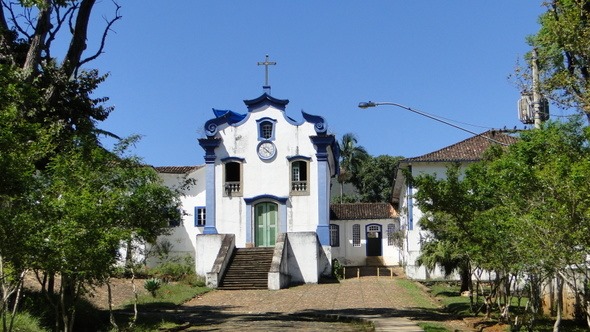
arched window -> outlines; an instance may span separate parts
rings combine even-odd
[[[361,245],[361,240],[360,225],[358,224],[354,224],[352,227],[352,237],[353,246],[356,247],[360,247]]]
[[[330,236],[330,245],[333,247],[339,247],[339,225],[334,224],[330,224],[329,226]]]

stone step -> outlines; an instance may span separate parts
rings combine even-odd
[[[268,289],[268,273],[272,260],[274,248],[240,248],[235,250],[229,264],[225,274],[220,284],[219,289],[223,289],[227,290],[234,289]]]

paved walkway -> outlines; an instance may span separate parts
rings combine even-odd
[[[398,284],[397,278],[371,276],[345,280],[331,283],[301,285],[277,291],[257,290],[223,291],[215,290],[198,297],[186,303],[182,308],[185,315],[192,312],[200,318],[191,319],[183,331],[211,330],[220,331],[234,330],[247,331],[311,331],[342,330],[347,326],[351,326],[351,331],[363,329],[359,324],[344,324],[347,318],[352,317],[372,321],[376,331],[424,331],[410,317],[419,317],[425,313],[414,301],[414,297]],[[320,322],[331,325],[319,326]],[[343,324],[337,327],[332,324]],[[303,324],[306,320],[311,324]]]

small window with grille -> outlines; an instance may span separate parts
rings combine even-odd
[[[360,225],[358,224],[354,224],[352,227],[353,246],[356,247],[360,247],[361,245],[361,238]]]
[[[339,226],[334,224],[330,224],[329,228],[330,234],[330,245],[333,247],[339,247]]]
[[[206,208],[201,206],[197,206],[196,208],[195,206],[195,216],[194,214],[195,219],[194,220],[195,227],[200,227],[205,226],[206,222]]]

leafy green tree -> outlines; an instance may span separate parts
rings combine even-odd
[[[416,198],[425,216],[420,221],[423,228],[429,231],[431,237],[426,241],[421,259],[428,266],[449,264],[448,269],[457,268],[462,259],[473,267],[494,271],[499,278],[494,285],[494,290],[509,293],[511,281],[518,277],[528,278],[533,317],[529,322],[529,329],[534,323],[534,319],[540,308],[540,284],[543,279],[556,278],[558,294],[566,282],[578,295],[587,319],[589,294],[586,286],[590,276],[586,266],[590,251],[590,189],[587,184],[590,180],[590,131],[582,126],[579,120],[563,123],[546,123],[542,129],[522,132],[519,141],[506,149],[498,147],[491,150],[481,162],[470,165],[465,171],[462,180],[457,166],[449,168],[445,179],[439,179],[432,175],[420,176],[413,180],[418,190]],[[560,314],[559,309],[554,330],[559,330]],[[511,303],[505,297],[504,303]],[[555,297],[560,302],[559,294]]]
[[[438,178],[436,174],[426,174],[415,177],[412,182],[417,190],[415,197],[417,204],[424,215],[419,221],[422,229],[428,231],[429,235],[423,245],[423,249],[417,262],[420,265],[424,265],[431,270],[439,266],[443,268],[444,272],[447,276],[456,270],[460,271],[461,283],[461,292],[471,290],[471,262],[467,248],[470,244],[470,226],[473,221],[473,210],[469,191],[464,182],[460,180],[461,170],[459,164],[453,164],[448,167],[445,178]]]
[[[391,190],[396,168],[402,157],[394,157],[386,155],[382,155],[377,157],[368,157],[364,159],[351,181],[355,185],[359,191],[360,199],[363,202],[389,202],[391,198]]]
[[[134,140],[123,140],[117,150],[110,152],[100,146],[99,135],[107,134],[96,125],[107,118],[113,108],[104,105],[108,98],[96,98],[91,95],[107,77],[84,67],[103,52],[107,35],[113,23],[120,19],[116,2],[114,17],[106,21],[103,34],[95,39],[87,33],[96,0],[28,0],[14,1],[0,0],[0,144],[0,170],[4,175],[0,181],[0,280],[5,287],[0,288],[3,314],[10,295],[16,309],[19,279],[23,272],[31,269],[50,276],[46,290],[50,290],[51,276],[56,274],[62,279],[56,297],[47,296],[56,313],[56,330],[72,331],[74,324],[76,303],[86,288],[105,281],[112,269],[120,245],[134,239],[151,241],[164,231],[170,219],[179,220],[178,193],[165,187],[154,170],[141,164],[137,158],[127,156],[127,148]],[[70,43],[62,53],[55,50],[55,39],[64,39]],[[99,46],[93,49],[87,44],[93,41]],[[11,330],[4,319],[3,330]],[[65,54],[59,60],[53,54]]]
[[[530,44],[537,49],[540,66],[542,73],[542,88],[546,96],[550,96],[552,100],[567,108],[571,107],[582,110],[590,121],[590,72],[589,68],[590,60],[590,0],[553,0],[544,2],[548,11],[540,16],[541,28],[537,34],[529,38]]]
[[[358,145],[357,137],[352,133],[345,133],[339,143],[340,153],[340,173],[338,176],[338,181],[340,185],[341,195],[341,199],[343,195],[343,183],[354,183],[356,177],[364,161],[370,158],[370,156],[363,146]]]
[[[587,184],[590,179],[590,133],[578,120],[565,123],[547,123],[543,129],[523,132],[520,141],[509,148],[505,154],[490,163],[495,175],[503,180],[496,194],[507,209],[506,218],[513,223],[511,228],[518,241],[515,248],[522,259],[523,267],[537,275],[537,271],[548,277],[554,277],[560,283],[567,282],[584,300],[587,320],[589,295],[585,286],[579,287],[588,281],[587,258],[590,253],[590,190]],[[555,329],[559,329],[560,315],[559,309]]]
[[[118,258],[117,253],[122,244],[133,238],[152,241],[166,230],[170,221],[180,219],[178,194],[170,190],[162,184],[155,170],[140,164],[136,158],[124,157],[126,149],[122,148],[114,154],[92,144],[81,144],[52,158],[44,172],[39,177],[38,205],[36,218],[40,224],[33,230],[29,245],[36,250],[34,270],[58,272],[61,278],[58,301],[48,297],[59,318],[57,328],[66,331],[73,331],[76,304],[86,287],[105,282],[110,275]]]

